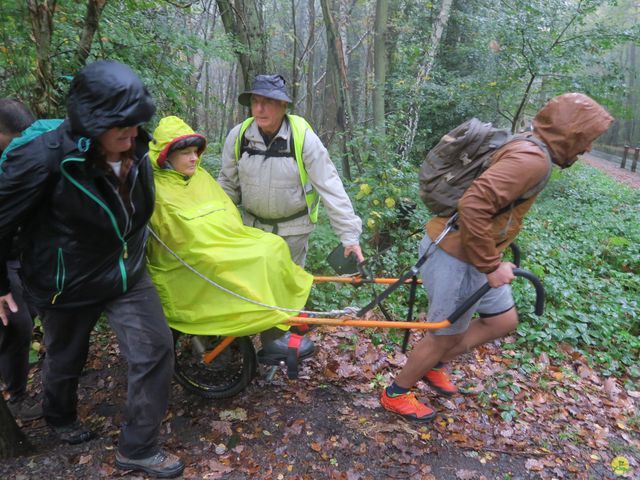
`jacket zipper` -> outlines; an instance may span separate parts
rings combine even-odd
[[[107,214],[118,238],[122,243],[122,250],[119,256],[118,263],[123,284],[123,294],[128,290],[127,283],[127,273],[124,263],[124,259],[128,258],[128,246],[126,241],[120,230],[115,217],[113,213],[107,205],[95,195],[84,187],[65,170],[65,164],[68,162],[80,162],[84,163],[86,159],[72,157],[63,160],[60,165],[62,174],[75,186],[103,209]]]
[[[55,304],[57,299],[63,292],[66,273],[62,248],[59,247],[57,251],[56,281],[56,292],[52,298],[51,304]]]

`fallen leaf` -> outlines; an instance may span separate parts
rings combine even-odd
[[[528,459],[525,463],[525,468],[528,470],[536,471],[540,471],[544,469],[544,463],[536,459]]]
[[[612,377],[608,377],[604,382],[604,389],[610,399],[614,401],[617,400],[621,391],[619,387],[617,386],[616,379]]]
[[[221,420],[226,421],[247,421],[247,411],[241,408],[238,408],[233,410],[224,410],[219,412],[219,416]]]
[[[456,478],[457,478],[461,480],[472,480],[476,478],[477,478],[478,473],[476,472],[478,471],[461,469],[456,471]]]

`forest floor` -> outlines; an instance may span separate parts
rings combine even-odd
[[[169,410],[163,424],[161,439],[165,448],[180,455],[187,463],[184,479],[343,479],[347,480],[370,479],[599,479],[640,478],[640,386],[638,378],[605,377],[569,346],[558,345],[569,360],[559,363],[543,353],[524,366],[498,341],[458,358],[450,367],[454,380],[468,392],[449,398],[439,397],[425,385],[418,385],[418,397],[439,411],[433,422],[425,426],[410,424],[380,408],[379,393],[406,360],[399,347],[389,348],[370,331],[349,328],[331,329],[323,326],[309,334],[319,348],[316,356],[302,363],[300,380],[288,380],[283,370],[267,383],[264,368],[245,390],[229,400],[209,400],[193,395],[174,383]],[[34,454],[0,463],[0,479],[26,479],[145,478],[135,473],[116,471],[113,464],[126,390],[126,366],[120,356],[115,339],[108,329],[94,333],[90,355],[79,386],[79,415],[99,434],[97,439],[78,446],[60,445],[42,420],[22,426],[34,447]],[[589,156],[587,162],[638,188],[640,175],[621,170],[614,164]],[[40,364],[32,368],[30,394],[40,394]]]
[[[262,371],[242,393],[228,400],[207,400],[191,394],[175,383],[161,438],[165,448],[182,456],[187,465],[183,478],[193,479],[505,479],[595,479],[640,478],[640,386],[633,380],[602,376],[592,369],[581,355],[562,345],[571,360],[558,366],[543,353],[524,371],[498,343],[490,344],[460,358],[451,367],[453,378],[473,392],[448,398],[439,397],[422,384],[417,395],[438,410],[438,416],[427,426],[412,425],[380,408],[377,396],[406,358],[399,350],[374,345],[366,330],[321,328],[309,334],[320,348],[313,358],[303,362],[300,380],[288,380],[282,371],[268,384]],[[35,478],[66,479],[105,478],[145,478],[139,474],[116,471],[113,464],[126,387],[126,367],[109,330],[94,334],[90,357],[79,385],[80,415],[99,435],[97,439],[78,446],[60,445],[42,420],[23,426],[36,451],[32,455],[8,460],[0,465],[0,478],[24,480]],[[32,394],[39,390],[39,366],[33,368]]]

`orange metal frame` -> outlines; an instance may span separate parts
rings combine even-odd
[[[427,330],[445,328],[451,325],[448,319],[438,322],[415,322],[399,321],[377,320],[363,320],[348,318],[317,318],[293,316],[283,322],[283,324],[292,326],[305,324],[324,325],[336,327],[345,326],[352,326],[364,328],[387,328],[416,329]],[[373,284],[382,284],[389,285],[397,282],[398,278],[364,278],[360,276],[345,277],[325,276],[318,276],[314,278],[314,283],[347,283],[355,285],[359,285],[368,283]],[[231,344],[236,337],[229,336],[224,338],[214,349],[203,354],[203,359],[204,363],[209,364],[229,345]],[[409,279],[404,284],[411,284],[413,280]],[[422,283],[420,279],[417,283]]]

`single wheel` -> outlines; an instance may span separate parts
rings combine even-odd
[[[175,353],[175,378],[187,390],[203,397],[218,399],[231,397],[239,393],[250,383],[256,372],[256,359],[255,350],[250,337],[238,337],[229,345],[210,363],[206,364],[203,359],[203,354],[211,350],[226,337],[216,336],[203,336],[189,335],[174,331]]]

